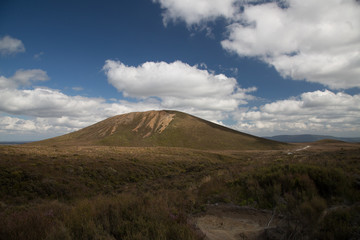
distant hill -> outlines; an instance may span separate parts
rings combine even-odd
[[[340,141],[347,142],[360,142],[360,137],[358,138],[343,138],[331,136],[323,135],[318,135],[305,134],[301,135],[280,135],[269,137],[263,137],[270,140],[271,140],[289,143],[309,142],[313,142],[322,140],[327,139]]]
[[[17,145],[24,144],[32,142],[33,141],[10,141],[4,142],[6,141],[0,141],[0,145]]]
[[[116,146],[139,147],[152,147],[156,146],[169,147],[182,147],[200,149],[223,150],[242,150],[247,149],[251,150],[262,149],[278,149],[286,146],[286,144],[242,133],[234,130],[199,118],[182,112],[162,110],[164,111],[159,111],[137,112],[120,115],[113,117],[107,119],[78,131],[61,136],[37,142],[30,144],[41,145],[97,145]]]

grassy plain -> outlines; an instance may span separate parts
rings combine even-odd
[[[268,210],[275,216],[284,220],[277,226],[264,230],[260,239],[360,239],[360,145],[335,142],[330,141],[306,145],[298,144],[290,145],[288,150],[236,151],[215,151],[165,147],[64,146],[0,146],[0,239],[204,239],[204,234],[193,224],[196,216],[203,215],[215,204],[222,204]]]

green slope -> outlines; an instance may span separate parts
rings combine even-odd
[[[75,132],[58,137],[38,142],[32,144],[51,145],[96,145],[117,146],[140,147],[153,147],[157,146],[170,147],[182,147],[200,149],[229,150],[243,150],[247,149],[251,150],[262,149],[278,149],[287,145],[285,144],[253,136],[236,131],[184,113],[176,111],[164,111],[157,111],[141,112],[125,114],[113,117]]]

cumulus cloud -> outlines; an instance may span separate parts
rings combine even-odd
[[[16,71],[14,75],[12,77],[8,78],[4,77],[5,76],[0,76],[0,89],[3,88],[16,88],[20,86],[28,86],[37,81],[45,81],[49,79],[49,78],[46,72],[42,70],[38,69],[25,70],[19,69],[21,70]]]
[[[22,131],[32,131],[36,129],[36,127],[33,121],[21,119],[19,118],[7,116],[3,116],[5,117],[0,117],[0,132],[13,131],[13,132]]]
[[[201,23],[205,21],[212,21],[218,17],[222,17],[229,18],[233,17],[237,10],[234,5],[238,0],[198,0],[194,1],[190,0],[152,0],[156,3],[159,3],[162,9],[164,10],[163,15],[163,21],[165,25],[171,21],[175,22],[179,20],[185,21],[188,26]]]
[[[234,52],[241,56],[258,57],[275,68],[283,77],[288,77],[297,80],[304,80],[320,83],[334,89],[344,89],[354,87],[360,87],[359,75],[360,71],[360,4],[354,0],[341,1],[337,0],[289,0],[285,8],[274,2],[254,5],[246,5],[242,14],[238,15],[239,20],[228,27],[229,34],[228,38],[222,41],[222,45],[226,50]]]
[[[195,66],[190,66],[181,62],[167,63],[163,62],[157,63],[149,62],[137,67],[129,67],[119,62],[107,61],[104,68],[110,82],[127,97],[137,98],[135,100],[116,100],[108,101],[102,98],[95,98],[80,96],[69,96],[59,90],[42,87],[30,87],[35,82],[48,80],[46,72],[39,69],[27,70],[18,70],[13,76],[8,78],[3,76],[0,79],[0,113],[7,115],[0,117],[0,130],[3,134],[22,133],[42,134],[51,133],[57,135],[62,134],[82,128],[112,116],[129,112],[166,109],[174,109],[187,112],[213,121],[218,122],[228,117],[230,111],[236,110],[238,106],[253,98],[249,93],[256,91],[256,88],[242,89],[238,86],[236,80],[222,75],[216,75],[206,70],[202,70]],[[26,116],[25,119],[17,116]]]
[[[242,131],[250,132],[254,134],[265,135],[271,135],[283,133],[298,134],[309,133],[330,134],[348,136],[356,136],[360,131],[360,95],[356,95],[352,96],[342,92],[335,93],[328,90],[321,91],[307,92],[302,94],[297,98],[293,98],[276,101],[272,103],[266,104],[257,109],[251,109],[247,111],[238,112],[234,114],[234,118],[238,121],[236,128]]]
[[[30,140],[39,140],[45,138],[53,137],[67,133],[89,125],[93,123],[91,119],[81,118],[68,117],[52,118],[44,118],[38,117],[36,118],[24,119],[14,116],[0,116],[0,141],[19,140],[23,141]]]
[[[155,109],[160,109],[159,101],[149,101],[129,102],[124,100],[108,103],[105,99],[99,98],[92,98],[80,96],[69,96],[57,90],[45,88],[25,89],[8,89],[0,89],[0,112],[7,114],[7,116],[0,116],[0,131],[4,137],[13,134],[32,134],[32,140],[41,136],[36,134],[44,134],[44,138],[63,134],[80,129],[112,116],[137,111],[143,111]],[[16,116],[26,116],[25,120]],[[1,138],[0,140],[7,140]]]
[[[38,117],[51,117],[74,116],[83,116],[95,111],[99,111],[101,109],[98,109],[104,101],[103,99],[80,97],[82,96],[69,96],[64,94],[57,90],[42,88],[37,88],[33,89],[20,90],[16,89],[4,89],[0,90],[0,111],[17,115],[24,115]]]
[[[107,101],[106,99],[66,95],[59,90],[40,87],[28,89],[7,87],[0,90],[0,126],[1,138],[14,134],[24,136],[29,133],[33,138],[43,136],[50,137],[77,130],[112,116],[129,112],[166,109],[173,109],[183,111],[221,124],[229,120],[237,122],[235,127],[239,130],[258,135],[265,135],[273,133],[301,133],[305,132],[353,136],[360,132],[360,95],[351,95],[341,92],[335,93],[327,90],[303,93],[300,97],[273,102],[254,109],[244,110],[240,105],[254,98],[250,93],[254,92],[257,88],[241,89],[233,79],[222,75],[217,75],[206,70],[201,70],[196,66],[190,66],[181,62],[144,64],[136,67],[129,67],[119,62],[107,61],[104,68],[110,82],[129,97],[138,98],[129,100],[117,100]],[[181,84],[176,85],[176,89],[170,85],[177,83],[179,75]],[[198,94],[192,89],[200,89],[203,85],[203,89]],[[23,86],[20,82],[17,86]],[[170,75],[165,74],[169,71]]]
[[[21,40],[7,36],[2,37],[4,38],[0,38],[0,54],[3,55],[7,55],[14,54],[22,52],[25,52],[25,48],[24,45]]]
[[[331,134],[339,136],[357,136],[360,131],[360,95],[351,95],[341,92],[335,93],[328,90],[302,93],[299,97],[272,102],[257,108],[245,110],[238,108],[230,112],[218,110],[187,106],[178,109],[220,124],[225,120],[232,118],[236,123],[233,127],[241,131],[262,136],[266,135],[315,133],[322,134]],[[163,109],[165,104],[161,100],[152,98],[135,102],[123,100],[118,100],[110,103],[100,98],[89,98],[78,96],[68,96],[56,90],[37,88],[33,90],[6,90],[10,91],[17,91],[9,95],[3,95],[4,91],[0,93],[0,111],[13,116],[0,116],[0,131],[3,135],[8,134],[33,134],[33,136],[50,133],[54,136],[77,130],[90,125],[111,116],[136,111],[158,110]],[[31,116],[24,119],[15,116],[22,115]],[[4,102],[7,97],[11,101]]]
[[[163,9],[163,19],[165,23],[171,20],[175,21],[182,20],[189,26],[202,24],[220,17],[228,19],[227,36],[221,43],[222,47],[228,51],[244,57],[255,57],[272,66],[285,78],[319,83],[334,89],[345,89],[360,86],[359,76],[360,72],[360,2],[355,0],[275,0],[266,1],[260,0],[215,0],[211,1],[156,0]]]
[[[35,82],[47,81],[49,78],[45,71],[38,69],[33,69],[29,70],[18,70],[13,76],[9,77],[0,76],[0,113],[7,114],[7,116],[0,116],[0,132],[8,134],[21,131],[23,133],[43,133],[47,132],[63,134],[87,126],[111,116],[133,111],[149,110],[158,107],[158,103],[140,101],[137,104],[124,101],[120,102],[108,103],[105,99],[99,98],[92,98],[80,96],[70,96],[63,93],[59,90],[41,87],[31,88],[31,85]],[[25,120],[15,116],[26,116]]]
[[[233,111],[241,104],[245,104],[254,97],[247,93],[256,91],[256,88],[243,89],[238,86],[236,79],[228,77],[222,74],[217,75],[206,70],[201,69],[197,66],[191,66],[180,61],[176,61],[172,63],[160,62],[148,62],[136,67],[126,65],[118,61],[107,60],[104,69],[110,83],[127,97],[133,97],[141,99],[145,99],[153,97],[160,98],[162,107],[174,109],[186,109],[190,108],[208,110]]]

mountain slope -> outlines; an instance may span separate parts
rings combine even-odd
[[[75,132],[58,137],[38,142],[32,144],[51,145],[99,145],[114,146],[147,147],[159,146],[168,147],[181,147],[201,149],[214,149],[218,150],[231,149],[237,150],[250,149],[277,149],[286,145],[281,143],[253,136],[236,131],[184,113],[176,111],[164,111],[159,111],[137,112],[115,116]]]

